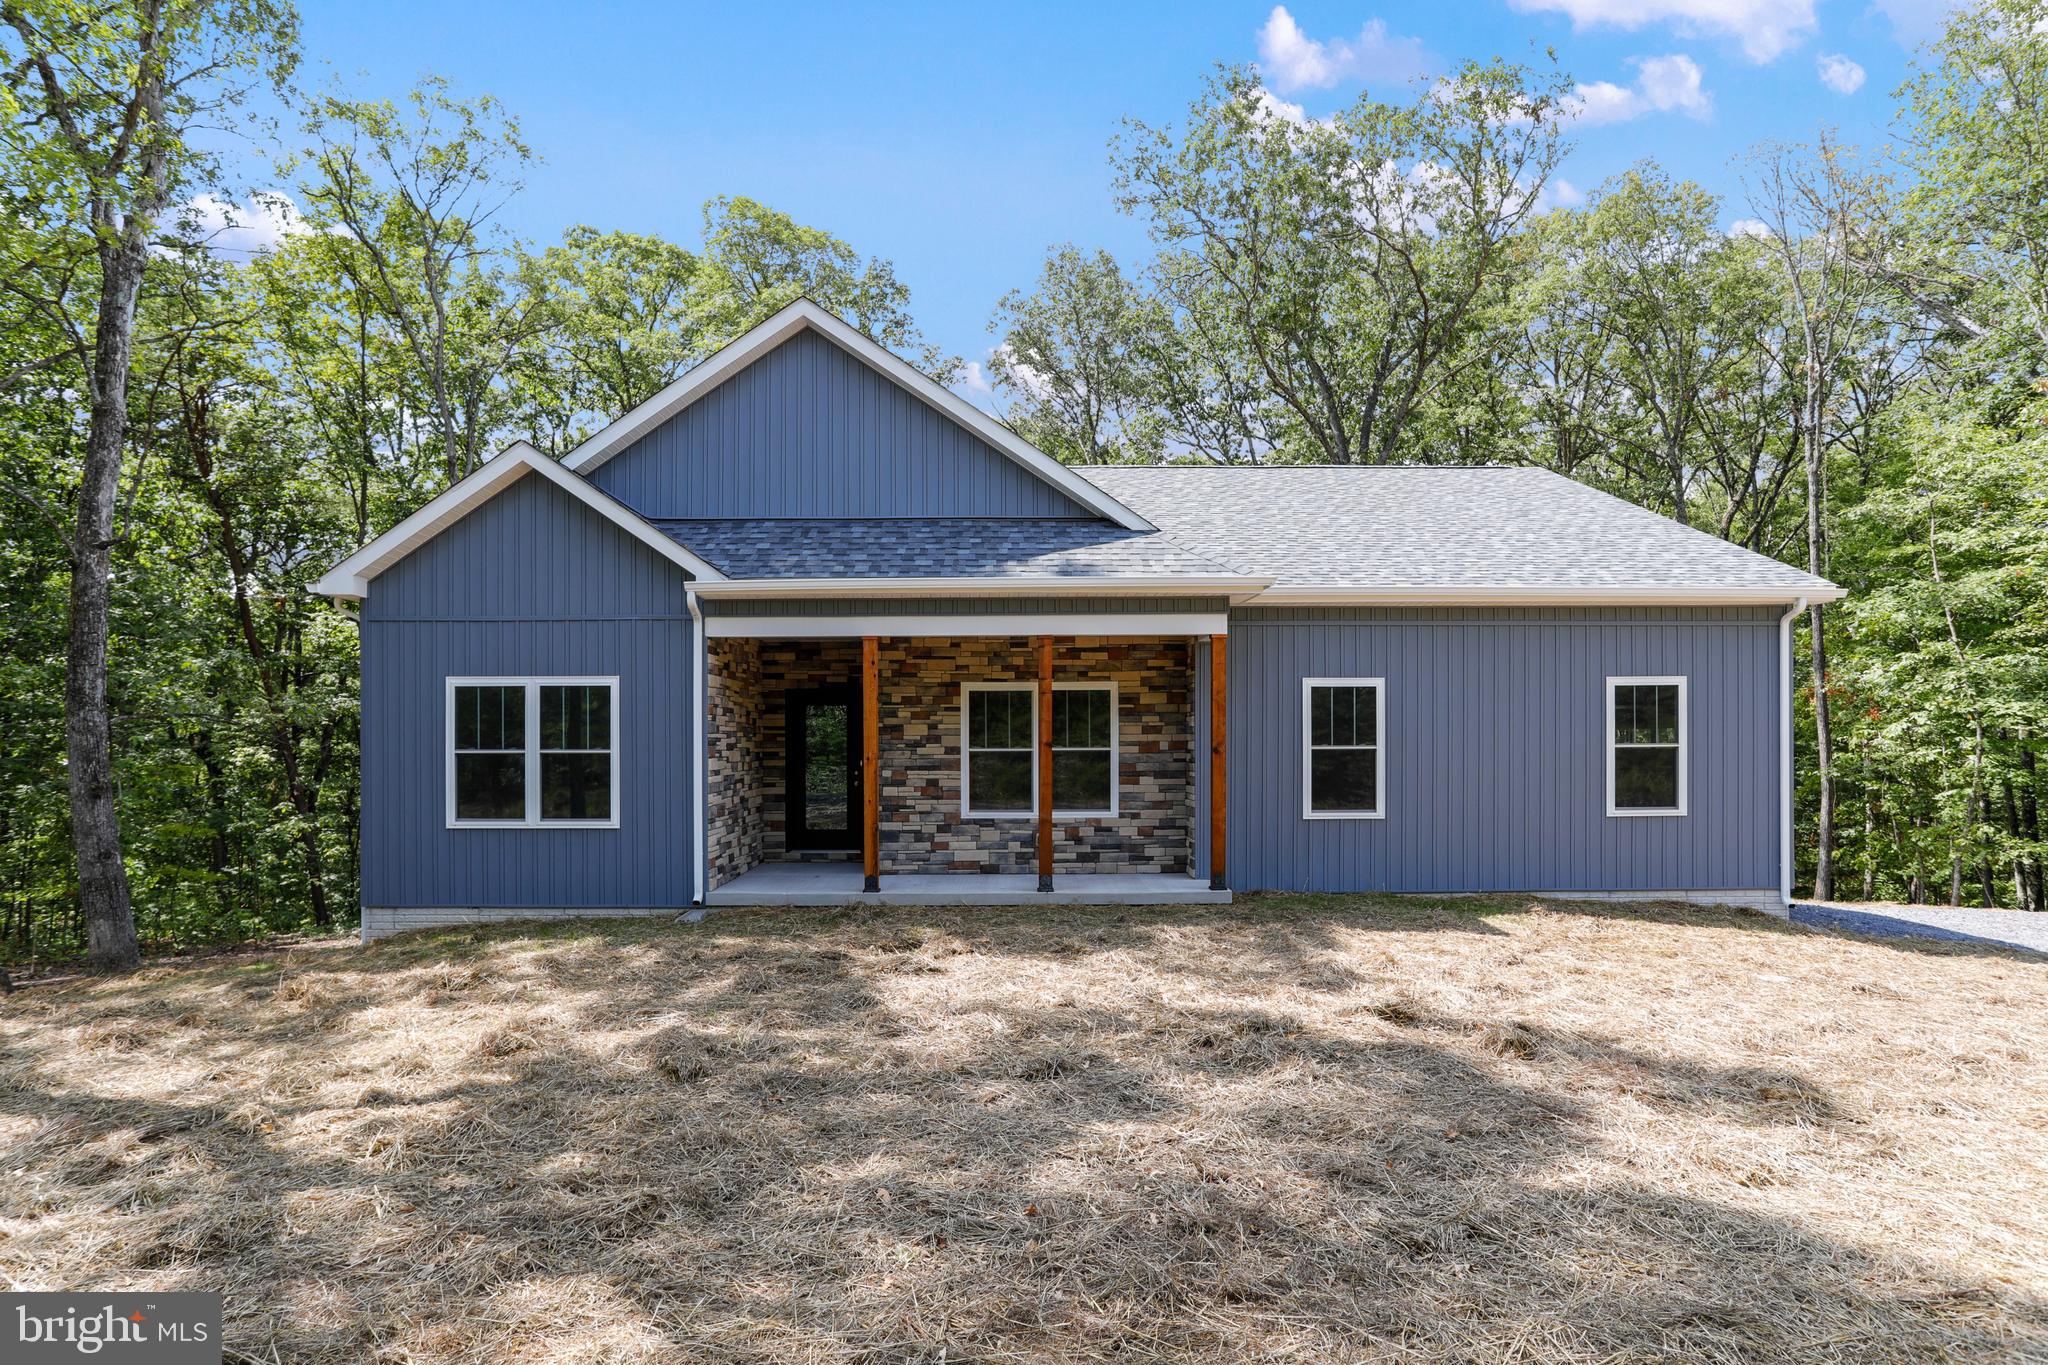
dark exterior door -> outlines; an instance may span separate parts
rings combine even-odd
[[[861,732],[860,693],[854,686],[791,690],[787,695],[786,844],[793,850],[851,850],[860,846],[857,822],[862,806],[858,756]]]

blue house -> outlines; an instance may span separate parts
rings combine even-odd
[[[1783,913],[1790,872],[1791,621],[1804,604],[1842,596],[1833,585],[1550,473],[1530,468],[1063,466],[816,305],[797,302],[556,461],[517,444],[334,568],[317,591],[360,604],[363,934],[473,919],[651,913],[730,904],[1164,903],[1227,900],[1235,890],[1536,893],[1728,903]]]

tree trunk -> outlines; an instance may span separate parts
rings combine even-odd
[[[1671,481],[1673,504],[1673,519],[1682,525],[1690,525],[1683,451],[1681,446],[1674,440],[1667,445],[1666,463]]]
[[[1868,903],[1876,898],[1877,847],[1876,842],[1877,803],[1876,787],[1871,774],[1869,756],[1869,738],[1867,730],[1862,739],[1860,773],[1863,790],[1863,822],[1862,899]]]
[[[1827,670],[1822,608],[1815,604],[1810,607],[1810,648],[1816,740],[1815,744],[1819,783],[1815,833],[1816,845],[1814,895],[1817,900],[1826,901],[1834,897],[1834,844],[1835,792],[1832,735],[1827,688]]]
[[[1835,803],[1834,760],[1828,690],[1822,605],[1814,603],[1809,608],[1816,760],[1819,780],[1816,819],[1815,898],[1826,902],[1834,896],[1834,841]],[[1824,453],[1820,423],[1822,415],[1817,374],[1809,341],[1808,387],[1805,405],[1807,424],[1805,435],[1806,517],[1809,574],[1825,576],[1824,478]]]
[[[2020,793],[2020,833],[2031,848],[2037,848],[2040,835],[2036,758],[2029,733],[2023,730],[2019,737],[2020,765],[2025,775],[2025,782]],[[2037,853],[2029,852],[2022,860],[2027,885],[2022,898],[2025,908],[2035,911],[2048,910],[2048,904],[2044,904],[2044,875],[2042,863]]]
[[[1924,841],[1919,837],[1920,831],[1924,830],[1927,822],[1923,817],[1915,817],[1912,823],[1915,833],[1913,854],[1914,864],[1909,886],[1908,903],[1914,905],[1931,904],[1929,891],[1930,883],[1927,873]]]
[[[114,777],[107,663],[114,523],[127,418],[127,393],[135,306],[145,259],[143,241],[127,235],[102,251],[102,283],[96,323],[93,396],[73,535],[65,693],[70,809],[82,915],[85,922],[90,966],[102,970],[122,970],[140,963],[130,890],[123,862]]]

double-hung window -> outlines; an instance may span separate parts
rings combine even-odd
[[[967,684],[963,690],[963,813],[969,817],[1029,817],[1035,813],[1037,770],[1037,690],[1035,682]],[[1052,699],[1052,774],[1054,814],[1063,817],[1115,815],[1117,808],[1117,690],[1114,683],[1055,683]]]
[[[450,678],[447,683],[448,725],[447,823],[451,827],[616,826],[618,798],[617,678]]]
[[[1373,678],[1308,678],[1303,680],[1303,818],[1308,819],[1377,819],[1384,815],[1384,768],[1381,742],[1383,679]]]
[[[1608,815],[1613,816],[1685,815],[1686,802],[1686,678],[1677,676],[1613,677],[1607,678],[1607,767]]]

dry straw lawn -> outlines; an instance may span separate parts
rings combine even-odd
[[[662,922],[523,926],[166,964],[122,980],[37,986],[0,1006],[0,1269],[23,1287],[225,1288],[231,1359],[343,1361],[1888,1360],[2043,1358],[2048,1336],[2048,963],[2011,954],[1825,936],[1742,915],[1493,902],[1254,897],[1229,910],[732,914],[691,929]]]

